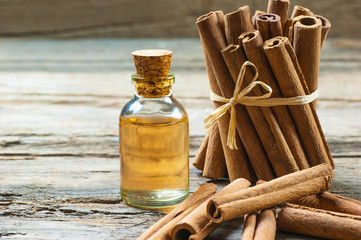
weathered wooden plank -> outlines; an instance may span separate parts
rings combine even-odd
[[[119,198],[119,161],[116,157],[110,158],[64,157],[37,157],[33,159],[20,158],[6,161],[2,160],[2,166],[0,170],[0,181],[7,184],[0,185],[0,233],[9,238],[24,239],[80,239],[98,237],[102,239],[133,239],[138,236],[163,215],[159,212],[132,208],[125,205]],[[361,200],[361,183],[359,179],[361,172],[361,160],[356,158],[335,158],[336,167],[335,176],[330,191]],[[212,234],[209,239],[232,239],[239,239],[241,232],[241,220],[237,219],[229,223],[225,224]],[[208,181],[200,176],[200,171],[191,166],[191,191],[195,191],[199,184]],[[285,234],[277,234],[277,239],[313,239]],[[216,182],[217,186],[222,186],[226,182]],[[343,173],[348,172],[347,178]]]
[[[15,0],[11,1],[1,0],[0,9],[2,13],[0,24],[0,36],[40,36],[63,37],[170,37],[198,37],[194,22],[198,16],[207,12],[220,9],[226,12],[231,12],[243,5],[249,5],[253,13],[257,9],[266,11],[267,0],[245,0],[241,1],[223,0],[210,1],[200,0],[173,1],[161,0],[152,1],[145,6],[140,2],[129,0],[116,1],[116,0],[101,1],[81,0],[76,2],[69,0]],[[298,4],[310,8],[313,12],[328,17],[332,23],[331,36],[360,37],[358,14],[360,7],[357,0],[351,0],[341,3],[336,0],[330,0],[326,2],[307,0],[291,1],[291,12],[293,5]]]

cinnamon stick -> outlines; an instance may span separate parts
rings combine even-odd
[[[313,14],[310,10],[310,9],[297,5],[295,5],[292,13],[291,18],[292,19],[296,17],[301,15],[308,16],[312,15]]]
[[[320,53],[322,24],[321,20],[320,20],[313,16],[300,16],[293,26],[293,47],[303,74],[305,78],[308,89],[312,92],[318,89],[319,64],[320,62]],[[316,110],[316,100],[311,103],[311,106]]]
[[[236,151],[232,150],[227,147],[227,142],[228,130],[230,118],[230,114],[226,113],[218,121],[219,130],[222,144],[223,151],[225,156],[226,166],[228,171],[228,175],[231,181],[241,177],[245,178],[248,180],[252,180],[250,166],[246,152],[241,141],[237,141],[238,150]],[[205,63],[207,70],[210,86],[211,90],[218,95],[222,94],[215,75],[213,65],[211,61],[204,45],[204,40],[201,34],[201,40],[205,59]],[[222,11],[216,11],[205,15],[212,15],[212,26],[218,30],[219,37],[223,39],[222,41],[226,41],[225,38],[225,34],[221,27],[224,26]],[[222,104],[218,102],[214,102],[215,109],[216,108],[220,107]]]
[[[258,10],[257,9],[252,17],[252,23],[255,28],[256,28],[256,17],[263,14],[266,14],[266,12]]]
[[[212,129],[208,130],[204,138],[192,163],[197,169],[202,170],[203,170],[204,166],[207,149],[208,145],[209,137],[210,133],[213,128],[212,126]]]
[[[241,18],[241,26],[242,30],[241,33],[249,31],[253,31],[254,29],[254,25],[252,23],[250,10],[249,6],[246,5],[241,7],[238,10],[240,14]],[[240,35],[236,36],[237,37]],[[236,44],[235,42],[234,44]]]
[[[235,11],[224,15],[225,27],[225,32],[228,45],[229,44],[237,44],[238,38],[239,35],[243,32],[242,21],[241,11],[239,10],[237,10]]]
[[[261,37],[259,31],[254,31],[252,32],[244,33],[240,36],[239,40],[243,47],[247,56],[248,60],[255,64],[261,74],[259,76],[258,80],[264,82],[272,88],[272,93],[271,97],[277,98],[282,96],[280,89],[276,81],[275,77],[269,64],[263,47],[263,42]],[[275,116],[294,158],[297,164],[299,169],[305,169],[310,166],[308,162],[297,131],[295,124],[287,107],[285,106],[277,106],[271,108]]]
[[[207,225],[210,222],[207,216],[206,208],[208,203],[210,199],[201,204],[201,205],[194,210],[182,220],[172,229],[171,234],[171,240],[179,240],[188,239],[191,235],[202,231]],[[248,187],[252,184],[245,179],[241,178],[234,181],[215,194],[213,197],[225,195],[234,192],[239,191]]]
[[[213,130],[212,131],[209,138],[208,147],[206,153],[204,167],[202,176],[213,180],[217,180],[218,178],[222,178],[225,176],[226,168],[225,157],[222,145],[221,137],[220,134],[218,124],[216,124],[209,130]]]
[[[317,237],[330,239],[349,240],[361,239],[361,217],[333,212],[298,206],[296,205],[287,204],[286,206],[282,208],[277,217],[277,226],[280,230]]]
[[[321,164],[321,165],[286,175],[253,187],[226,195],[211,198],[207,206],[207,212],[208,216],[213,222],[220,223],[243,215],[249,213],[272,207],[281,203],[296,201],[299,198],[326,191],[329,188],[333,174],[331,167],[327,164]]]
[[[275,75],[283,96],[286,97],[302,96],[309,93],[308,89],[298,63],[294,52],[288,38],[281,37],[277,37],[266,41],[264,46],[265,52]],[[311,165],[314,166],[323,163],[328,163],[334,168],[332,157],[323,133],[316,113],[314,109],[308,104],[303,105],[288,106],[293,117],[295,123],[307,156]]]
[[[145,232],[139,237],[138,236],[137,240],[145,240],[152,236],[153,235],[165,225],[170,221],[187,210],[191,208],[191,207],[201,203],[206,199],[217,191],[217,187],[212,183],[207,183],[209,184],[203,184],[191,195],[176,207],[169,213],[164,217],[161,219]]]
[[[281,23],[280,18],[278,15],[274,14],[263,14],[256,17],[256,23],[257,29],[260,33],[262,37],[263,41],[265,41],[271,38],[278,36],[282,36],[283,29]]]
[[[338,195],[327,192],[322,193],[302,198],[295,201],[293,203],[300,205],[309,207],[319,209],[342,213],[361,216],[361,202],[353,199]]]
[[[243,230],[241,240],[253,240],[254,238],[255,231],[257,222],[257,213],[251,213],[244,216]]]
[[[277,15],[280,16],[282,29],[284,29],[288,14],[288,13],[290,2],[289,0],[269,0],[268,3],[267,13],[272,13]]]
[[[282,176],[299,170],[297,164],[285,139],[278,123],[269,107],[258,107],[246,106],[246,108],[259,136],[267,154],[269,160],[277,176]],[[246,59],[242,51],[238,46],[230,45],[230,46],[222,50],[222,54],[225,61],[235,83],[237,80],[239,71]],[[254,76],[251,71],[247,71],[244,78],[244,83],[242,89],[250,84]],[[249,96],[259,96],[263,94],[260,87],[255,87]]]
[[[276,222],[275,209],[265,209],[260,212],[257,223],[257,228],[256,226],[254,240],[273,240],[275,239],[276,231]]]
[[[312,15],[314,16],[319,19],[320,19],[322,23],[322,27],[321,42],[321,48],[322,48],[327,37],[329,31],[331,27],[331,22],[326,18],[322,16],[318,15]]]
[[[245,150],[240,140],[237,141],[238,150],[237,151],[229,149],[227,145],[227,140],[229,123],[230,119],[230,115],[231,114],[227,113],[219,119],[217,125],[223,127],[219,127],[220,136],[221,138],[223,151],[225,156],[225,160],[230,181],[234,180],[241,177],[245,178],[248,180],[252,180],[252,177],[250,173],[250,166],[248,162],[248,158]],[[221,94],[219,87],[217,84],[215,76],[214,77],[213,67],[209,59],[207,54],[205,52],[205,58],[206,62],[205,62],[208,74],[210,86],[211,90],[217,94]],[[214,103],[215,108],[221,107],[221,103],[215,102]]]
[[[288,18],[286,21],[285,25],[283,29],[283,36],[289,38],[289,32],[292,25],[292,19]]]
[[[219,224],[211,222],[208,222],[206,226],[200,231],[193,234],[189,237],[189,240],[202,240],[210,234],[213,230],[219,226]]]
[[[233,96],[234,84],[220,51],[226,46],[226,42],[221,40],[223,39],[222,32],[219,28],[216,15],[212,12],[198,18],[196,23],[201,37],[204,52],[206,52],[213,67],[214,73],[221,95],[229,99]],[[236,118],[240,120],[237,121],[237,128],[238,132],[253,168],[255,171],[258,178],[267,180],[275,178],[272,169],[266,166],[269,166],[267,157],[256,131],[248,115],[244,106],[236,105]],[[227,169],[230,170],[230,168],[227,163]],[[219,93],[214,91],[217,95]],[[225,119],[223,117],[219,119]]]

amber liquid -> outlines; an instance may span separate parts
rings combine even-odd
[[[185,199],[188,195],[189,184],[188,143],[188,119],[185,115],[184,118],[180,119],[153,117],[133,118],[125,119],[120,116],[120,147],[121,169],[121,194],[124,201],[131,205],[146,208],[151,208],[164,207],[176,204]]]

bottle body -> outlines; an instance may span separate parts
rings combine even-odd
[[[170,94],[166,96],[155,98],[149,98],[135,95],[133,99],[125,105],[121,113],[119,121],[120,157],[121,163],[121,195],[123,200],[127,203],[134,206],[146,208],[154,208],[171,206],[180,202],[188,196],[189,188],[189,134],[188,117],[186,112],[182,105]]]

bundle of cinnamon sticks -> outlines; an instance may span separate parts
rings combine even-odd
[[[331,25],[327,19],[321,16],[315,15],[307,8],[296,6],[288,19],[289,0],[269,0],[267,13],[257,10],[252,17],[248,6],[244,6],[233,12],[225,14],[221,11],[214,11],[201,16],[197,19],[196,24],[200,34],[211,91],[215,94],[227,99],[232,99],[242,65],[249,60],[254,64],[259,74],[257,80],[267,84],[272,90],[271,98],[288,98],[313,95],[317,94],[320,52]],[[209,129],[193,162],[194,166],[203,171],[203,176],[214,180],[228,176],[231,181],[241,177],[254,182],[260,179],[268,181],[278,177],[324,163],[328,164],[334,168],[332,157],[316,113],[316,101],[307,104],[293,105],[283,105],[267,107],[253,106],[239,104],[233,105],[233,116],[229,110]],[[235,119],[236,130],[235,137],[237,149],[232,151],[227,145],[231,117]],[[248,68],[244,74],[241,89],[245,89],[252,83],[257,71]],[[262,96],[266,90],[256,85],[246,96]],[[224,104],[214,100],[214,107],[219,108]]]
[[[268,182],[263,182],[252,187],[248,180],[241,178],[235,180],[218,192],[216,186],[212,183],[201,185],[197,191],[139,237],[138,240],[147,239],[170,239],[174,240],[203,239],[222,223],[228,220],[244,216],[242,240],[255,239],[275,239],[276,229],[314,236],[335,239],[358,239],[361,235],[361,202],[325,192],[329,188],[333,175],[331,167],[326,163],[321,165],[283,176]],[[283,204],[282,208],[276,219],[276,211],[279,204]]]

